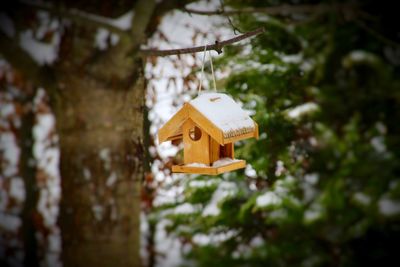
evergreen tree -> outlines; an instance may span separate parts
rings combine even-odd
[[[216,65],[226,67],[231,73],[228,79],[219,81],[220,87],[254,113],[253,117],[260,127],[260,140],[247,140],[237,144],[236,157],[246,159],[249,164],[245,171],[238,171],[215,177],[203,176],[184,178],[184,195],[175,203],[163,206],[154,215],[154,219],[163,217],[170,221],[168,231],[181,239],[188,248],[186,256],[198,266],[347,266],[386,265],[396,258],[396,242],[400,236],[400,185],[399,181],[400,163],[400,83],[399,78],[400,48],[394,15],[388,6],[372,1],[357,3],[340,3],[308,1],[232,1],[226,3],[237,10],[264,9],[263,13],[240,13],[232,15],[232,24],[244,31],[263,26],[267,32],[242,46],[227,47]],[[190,211],[181,212],[182,205],[191,207]],[[293,4],[289,8],[283,4]]]

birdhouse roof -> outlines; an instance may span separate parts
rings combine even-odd
[[[158,135],[160,143],[169,140],[173,140],[182,138],[182,126],[185,121],[190,118],[200,127],[204,130],[220,144],[232,143],[231,142],[252,137],[258,137],[258,126],[249,116],[232,98],[225,94],[219,93],[203,93],[189,102],[185,103],[183,107],[160,129]]]

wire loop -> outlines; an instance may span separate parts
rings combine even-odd
[[[201,69],[200,82],[198,90],[198,92],[199,94],[202,88],[202,84],[204,73],[204,66],[206,53],[207,45],[205,45],[203,54],[202,65]]]
[[[200,93],[202,89],[202,85],[204,76],[204,69],[206,53],[207,53],[207,45],[205,45],[203,55],[201,71],[200,77],[200,81],[198,89],[198,93]],[[216,84],[216,79],[215,77],[213,63],[212,58],[211,51],[208,51],[209,52],[209,56],[210,60],[211,70],[213,81],[213,86],[215,91],[217,91]]]
[[[216,85],[216,81],[214,71],[212,58],[211,51],[209,51],[209,53],[211,68],[212,76],[213,80],[214,90],[217,91]]]

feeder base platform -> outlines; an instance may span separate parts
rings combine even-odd
[[[239,169],[245,168],[246,164],[246,160],[238,160],[231,163],[221,166],[215,167],[209,166],[211,167],[205,166],[204,167],[181,165],[173,165],[172,168],[172,172],[175,173],[185,173],[198,174],[213,175],[217,175],[222,173],[231,171]]]

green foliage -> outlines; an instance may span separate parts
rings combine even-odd
[[[260,126],[260,139],[239,142],[236,157],[246,159],[255,171],[248,170],[230,173],[213,180],[212,186],[200,187],[186,187],[183,202],[200,205],[197,212],[172,218],[174,228],[185,228],[187,232],[174,231],[177,236],[185,236],[191,245],[187,256],[197,266],[351,266],[384,265],[397,256],[395,248],[400,234],[400,105],[399,58],[395,59],[395,52],[389,55],[387,51],[399,51],[399,46],[394,46],[385,41],[384,25],[367,30],[359,25],[363,17],[346,18],[345,14],[332,9],[300,20],[262,15],[239,15],[232,21],[246,31],[262,25],[268,32],[245,45],[227,48],[224,57],[217,62],[217,66],[225,66],[233,72],[225,82],[225,90],[248,109],[254,111],[254,118]],[[230,1],[235,8],[283,4],[282,1]],[[219,211],[210,215],[204,214],[208,207],[216,203]],[[371,10],[377,5],[371,1],[364,4]],[[207,242],[197,240],[199,235],[206,236]],[[211,178],[199,177],[206,181]]]

